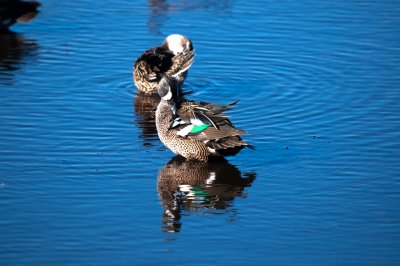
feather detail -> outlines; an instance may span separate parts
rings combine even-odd
[[[203,113],[199,113],[195,114],[196,118],[199,118],[203,123],[211,125],[217,129],[218,129],[218,126],[217,125],[210,117]]]
[[[191,118],[190,123],[197,126],[209,125],[206,123],[205,123],[200,119],[194,118],[196,119],[192,119]]]
[[[202,125],[194,125],[191,131],[189,132],[194,134],[196,133],[199,133],[205,130],[210,126],[205,124],[204,124]]]
[[[177,55],[173,58],[173,64],[171,68],[166,73],[167,75],[171,75],[174,79],[179,77],[190,68],[194,61],[195,51],[193,50],[187,50]]]
[[[171,126],[171,128],[174,128],[182,124],[184,124],[184,120],[183,122],[180,117],[178,117],[174,119],[173,122]]]
[[[177,39],[172,38],[169,35],[162,45],[147,50],[140,55],[135,62],[133,69],[134,82],[139,91],[146,93],[157,93],[157,84],[165,75],[173,76],[180,85],[186,77],[188,69],[190,68],[194,60],[195,54],[191,42],[188,38],[181,36]],[[169,45],[168,41],[172,41],[171,46]],[[178,49],[180,53],[174,53]],[[171,47],[175,48],[172,50],[168,49]]]
[[[177,132],[177,135],[182,136],[180,137],[185,137],[189,134],[192,129],[193,129],[194,125],[189,125],[181,129]]]

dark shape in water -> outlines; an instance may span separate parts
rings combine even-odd
[[[4,83],[8,80],[10,80],[10,75],[9,71],[13,71],[19,69],[24,57],[34,55],[36,50],[38,49],[38,44],[33,40],[28,40],[24,39],[22,35],[9,31],[7,32],[1,32],[0,35],[0,83]]]
[[[168,10],[169,9],[169,5],[166,0],[149,0],[148,2],[150,7],[150,11],[148,23],[147,24],[150,32],[156,34],[161,34],[160,29],[166,19],[165,14]]]
[[[0,31],[7,31],[9,27],[17,22],[27,22],[33,19],[39,12],[37,9],[41,4],[39,2],[33,1],[8,0],[7,0],[0,0]]]
[[[233,165],[223,159],[205,162],[191,160],[189,161],[180,156],[175,156],[171,161],[166,164],[164,168],[159,171],[157,186],[159,196],[162,202],[162,206],[164,210],[162,217],[162,231],[167,232],[179,232],[182,226],[181,215],[182,211],[186,211],[186,214],[195,213],[221,213],[220,209],[225,213],[236,213],[231,202],[237,197],[245,197],[244,192],[244,188],[250,186],[255,179],[255,172],[247,173],[242,176],[240,171]]]
[[[152,145],[148,141],[158,141],[156,125],[155,124],[155,112],[160,99],[159,95],[149,95],[138,93],[135,97],[133,103],[135,114],[137,126],[142,130],[141,138],[146,140],[143,145],[146,146]]]
[[[208,0],[198,1],[194,0],[174,1],[170,3],[166,0],[150,0],[148,1],[150,9],[149,19],[147,25],[150,33],[157,34],[162,34],[161,29],[163,25],[169,18],[169,14],[181,12],[190,12],[196,10],[208,10],[217,15],[228,12],[232,9],[234,0]]]

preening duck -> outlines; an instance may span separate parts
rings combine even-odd
[[[194,52],[191,40],[183,35],[177,34],[172,34],[167,37],[161,46],[155,47],[145,51],[143,54],[138,57],[134,65],[133,70],[134,83],[140,92],[147,94],[157,94],[157,85],[158,83],[164,75],[174,75],[176,79],[180,84],[181,86],[187,74],[187,64],[191,64],[194,59]]]
[[[164,76],[159,83],[157,87],[161,100],[156,111],[156,124],[158,135],[163,144],[176,154],[178,154],[188,159],[195,159],[201,161],[207,161],[212,157],[219,157],[232,155],[236,155],[243,147],[255,148],[241,139],[240,135],[247,133],[243,130],[235,128],[227,116],[223,112],[234,108],[235,102],[225,105],[220,105],[202,102],[189,101],[179,96],[179,81],[173,76]]]

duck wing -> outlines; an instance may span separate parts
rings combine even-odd
[[[247,133],[245,131],[234,127],[227,115],[221,112],[234,108],[235,102],[225,105],[219,105],[200,102],[196,102],[186,101],[188,102],[183,102],[177,112],[178,118],[175,119],[173,126],[175,125],[178,130],[178,134],[182,137],[187,137],[194,140],[201,140],[205,141],[225,138],[235,136]]]
[[[206,129],[199,132],[190,132],[188,135],[189,138],[195,140],[200,140],[204,141],[209,140],[216,140],[230,137],[234,136],[238,136],[244,134],[246,134],[246,131],[239,129],[238,129],[227,124],[223,125],[220,125],[219,130],[214,127],[207,127]]]
[[[166,72],[166,74],[176,78],[181,76],[190,68],[194,61],[195,54],[195,50],[186,50],[181,53],[177,55],[172,58],[172,65],[170,69]]]
[[[219,129],[219,126],[226,124],[233,126],[229,120],[227,115],[222,112],[235,108],[234,104],[238,101],[225,105],[220,105],[201,102],[186,101],[181,103],[179,107],[178,114],[179,118],[186,124],[192,124],[199,125],[204,124],[212,126],[217,129]]]

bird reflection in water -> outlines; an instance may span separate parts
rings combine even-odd
[[[150,7],[150,11],[149,18],[147,25],[150,32],[154,34],[160,34],[160,29],[166,20],[165,13],[168,13],[169,8],[170,10],[170,5],[168,4],[166,0],[149,0],[148,2]]]
[[[9,27],[18,22],[29,22],[40,12],[36,9],[40,6],[40,3],[33,1],[9,0],[0,0],[0,84],[6,84],[10,82],[12,78],[10,71],[17,70],[19,69],[21,64],[23,64],[22,59],[28,55],[32,55],[37,50],[38,46],[35,41],[30,40],[26,40],[20,35],[9,30]]]
[[[13,76],[11,72],[20,69],[21,65],[25,64],[25,60],[31,56],[35,56],[38,49],[38,44],[33,40],[29,40],[25,39],[22,35],[10,31],[8,32],[1,32],[0,35],[0,84],[7,84],[11,82]]]
[[[160,100],[160,96],[157,94],[151,95],[147,95],[142,93],[138,93],[135,97],[133,102],[133,106],[135,111],[135,115],[137,126],[143,131],[140,137],[144,140],[143,145],[146,146],[152,146],[152,142],[158,141],[158,137],[155,122],[155,113],[158,104]]]
[[[33,1],[9,0],[0,0],[0,31],[8,31],[9,27],[17,22],[28,22],[35,18],[39,12],[37,8],[41,5],[39,2]]]
[[[200,1],[196,0],[188,0],[170,1],[170,3],[166,0],[148,0],[150,11],[148,23],[147,23],[149,31],[154,34],[161,34],[161,29],[163,25],[168,19],[168,14],[176,13],[181,12],[188,12],[196,10],[208,10],[218,15],[221,13],[225,14],[232,10],[233,4],[233,0],[204,0]]]
[[[181,218],[183,210],[187,216],[196,213],[235,213],[231,202],[237,197],[245,197],[244,189],[252,184],[255,179],[255,173],[253,172],[243,174],[243,178],[237,167],[222,159],[217,161],[203,162],[191,160],[187,160],[180,156],[176,156],[161,169],[158,176],[157,187],[164,211],[162,218],[162,232],[179,232],[182,225]]]

